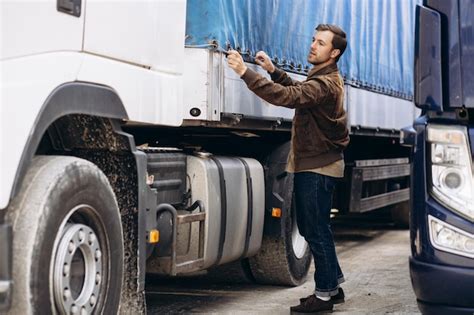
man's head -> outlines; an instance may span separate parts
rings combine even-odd
[[[347,45],[346,34],[341,28],[335,25],[327,24],[321,24],[316,27],[315,32],[308,56],[308,62],[314,65],[317,65],[325,63],[329,64],[333,62],[336,63],[344,52]]]

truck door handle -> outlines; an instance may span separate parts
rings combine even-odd
[[[60,12],[64,13],[78,17],[80,17],[81,14],[81,10],[82,0],[57,0],[57,10]]]

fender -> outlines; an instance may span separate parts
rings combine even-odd
[[[115,91],[109,87],[83,82],[70,82],[58,86],[47,98],[31,130],[19,163],[10,196],[10,200],[17,194],[23,178],[27,170],[44,133],[51,124],[60,117],[72,114],[84,114],[103,117],[119,119],[128,119],[128,115],[122,102]],[[68,107],[63,105],[68,103]]]

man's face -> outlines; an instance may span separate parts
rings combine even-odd
[[[308,56],[308,62],[314,65],[318,65],[327,62],[333,57],[334,61],[338,54],[338,50],[334,50],[332,45],[332,41],[334,34],[330,31],[317,31],[314,36],[313,39]]]

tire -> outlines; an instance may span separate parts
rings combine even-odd
[[[248,259],[243,259],[241,260],[222,265],[217,266],[212,268],[207,271],[207,276],[211,281],[220,283],[239,284],[251,284],[255,282],[255,280],[250,269],[249,263]]]
[[[408,228],[409,226],[410,212],[410,202],[408,201],[404,201],[406,202],[399,203],[395,205],[390,208],[391,212],[391,215],[392,219],[397,226],[403,228]]]
[[[305,282],[308,273],[312,258],[309,247],[304,239],[299,233],[296,222],[295,208],[292,202],[291,210],[289,214],[282,217],[285,226],[283,235],[280,237],[272,237],[264,235],[261,248],[259,252],[256,256],[249,258],[250,268],[257,283],[265,284],[289,286],[298,286]]]
[[[13,201],[8,211],[8,219],[13,226],[13,278],[14,286],[10,314],[73,314],[116,314],[119,308],[123,274],[123,242],[120,215],[114,193],[106,177],[98,167],[87,161],[73,157],[57,156],[42,156],[34,158],[24,179],[20,193]]]

